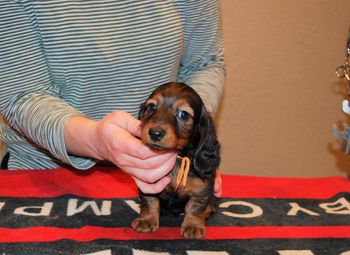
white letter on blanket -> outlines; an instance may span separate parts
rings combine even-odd
[[[336,201],[332,203],[322,203],[318,206],[325,210],[326,213],[333,214],[350,214],[350,204],[344,197],[340,198]]]
[[[262,208],[258,206],[248,202],[242,201],[229,201],[227,202],[221,203],[219,207],[222,208],[227,208],[233,205],[245,206],[250,208],[253,211],[250,213],[241,214],[230,212],[224,211],[222,212],[223,214],[231,217],[240,218],[252,218],[260,216],[264,213],[263,212]]]
[[[153,252],[142,250],[137,250],[133,249],[133,255],[170,255],[170,253],[164,252]]]
[[[139,214],[140,212],[140,207],[138,203],[137,203],[133,200],[124,200],[127,205],[137,213]]]
[[[190,255],[230,255],[226,252],[216,251],[187,251],[187,254]]]
[[[5,204],[5,202],[0,202],[0,212],[1,210]]]
[[[14,214],[30,216],[49,216],[53,207],[53,203],[51,202],[46,202],[41,206],[28,206],[20,207],[15,209]],[[32,210],[33,211],[28,211],[28,210]]]
[[[88,207],[91,207],[96,216],[103,216],[110,215],[111,213],[111,201],[103,200],[102,202],[101,209],[99,209],[95,201],[87,201],[83,202],[79,207],[78,204],[78,199],[69,199],[68,204],[67,212],[67,216],[72,216],[83,211]]]
[[[282,250],[284,251],[279,251],[277,252],[281,255],[313,255],[315,254],[308,250]]]
[[[291,207],[291,208],[287,215],[290,216],[295,216],[297,215],[299,211],[301,211],[312,216],[319,216],[319,214],[310,210],[307,209],[300,206],[298,205],[300,204],[294,203],[289,203]]]
[[[97,252],[86,254],[81,254],[84,255],[112,255],[112,251],[110,250],[106,250],[98,252]]]

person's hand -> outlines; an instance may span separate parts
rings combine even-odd
[[[219,197],[217,198],[221,197],[222,193],[222,181],[221,176],[219,170],[216,170],[216,172],[214,184],[214,196]]]
[[[139,139],[132,135],[140,136],[140,128],[141,122],[125,112],[121,111],[117,111],[107,116],[97,123],[96,130],[99,138],[96,147],[101,158],[111,161],[127,173],[133,177],[138,187],[145,193],[158,193],[162,191],[170,181],[170,178],[166,176],[172,169],[175,163],[176,157],[175,153],[154,152]]]
[[[151,149],[147,146],[139,139],[134,136],[140,136],[140,121],[134,118],[126,112],[122,111],[117,111],[107,115],[101,120],[96,122],[88,119],[74,118],[69,122],[65,131],[65,140],[69,146],[69,151],[81,155],[91,156],[100,160],[107,160],[115,164],[122,170],[132,176],[140,190],[145,193],[160,193],[168,184],[171,180],[167,175],[172,169],[175,163],[176,157],[176,153],[168,152],[157,152]],[[76,144],[68,138],[72,137],[68,134],[75,129],[81,135]],[[88,139],[90,142],[85,142],[88,147],[83,153],[77,146],[82,139]],[[84,134],[84,130],[88,130],[88,135]],[[82,122],[87,122],[83,128]],[[79,126],[83,130],[78,130]]]

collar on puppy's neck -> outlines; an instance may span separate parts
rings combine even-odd
[[[180,186],[185,187],[186,185],[188,176],[190,167],[190,160],[189,158],[185,156],[186,157],[178,157],[182,159],[180,168],[177,174],[176,181],[176,186],[175,190],[177,190],[181,183],[182,185]]]

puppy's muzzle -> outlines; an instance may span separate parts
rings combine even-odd
[[[148,132],[148,134],[151,140],[155,141],[156,142],[160,141],[164,138],[166,133],[164,129],[158,128],[150,128]]]

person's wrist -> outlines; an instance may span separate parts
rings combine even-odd
[[[97,146],[97,122],[88,118],[83,116],[78,116],[80,117],[75,117],[71,119],[66,123],[64,133],[66,148],[69,153],[74,154],[80,156],[84,156],[93,158],[98,159],[102,159],[96,150]]]

